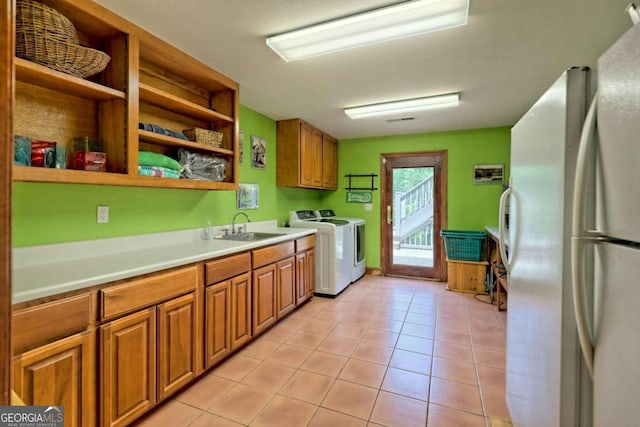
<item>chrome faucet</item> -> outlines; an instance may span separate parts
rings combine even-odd
[[[243,212],[239,212],[235,214],[232,220],[232,226],[231,233],[234,234],[236,233],[235,227],[235,223],[236,219],[239,215],[244,215],[247,221],[247,222],[251,222],[251,221],[247,214]],[[246,231],[246,228],[245,229]]]

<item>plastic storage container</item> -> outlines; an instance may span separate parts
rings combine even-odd
[[[487,232],[470,231],[448,230],[442,230],[440,234],[444,239],[447,256],[448,260],[473,261],[481,261],[482,247],[484,242],[487,237]]]

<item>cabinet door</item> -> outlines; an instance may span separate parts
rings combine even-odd
[[[322,187],[332,189],[337,189],[338,158],[338,153],[337,140],[328,135],[323,135],[322,146]]]
[[[230,334],[231,346],[231,350],[235,350],[251,339],[252,335],[252,319],[251,321],[252,308],[251,304],[252,300],[251,274],[246,273],[235,277],[230,281],[231,299],[231,330]]]
[[[306,123],[302,122],[300,125],[300,148],[299,171],[299,181],[301,186],[313,186],[314,176],[314,147],[313,128]]]
[[[26,405],[53,406],[64,406],[65,427],[91,426],[95,424],[94,402],[95,393],[93,339],[93,331],[87,331],[32,350],[13,358],[13,373],[14,377],[13,386],[16,392],[22,399]]]
[[[158,401],[162,400],[193,379],[196,373],[195,339],[196,335],[195,320],[195,294],[188,294],[157,306],[158,324]]]
[[[277,263],[277,314],[277,318],[281,318],[293,310],[296,305],[295,258],[293,256]]]
[[[295,258],[296,260],[296,305],[303,303],[307,299],[308,293],[307,286],[307,261],[306,252],[296,254]]]
[[[306,252],[307,282],[307,292],[309,298],[313,297],[315,292],[315,250],[312,249]]]
[[[313,129],[312,138],[312,156],[313,165],[312,186],[317,187],[322,187],[323,183],[323,134],[319,130]]]
[[[125,426],[151,408],[156,402],[156,317],[155,308],[150,308],[111,322],[100,327],[100,340],[102,345],[100,367],[102,387],[101,400],[101,420],[102,426]]]
[[[253,271],[253,333],[255,337],[266,329],[276,321],[276,285],[277,281],[276,264],[271,264]]]
[[[206,288],[205,295],[205,357],[206,369],[214,365],[225,357],[230,353],[231,345],[230,335],[231,335],[231,309],[230,305],[231,301],[231,281],[227,280],[208,287]]]

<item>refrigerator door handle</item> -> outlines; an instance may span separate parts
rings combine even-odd
[[[507,199],[513,191],[509,186],[502,194],[500,198],[499,207],[499,247],[501,259],[505,269],[510,274],[510,265],[506,249],[506,237],[505,233],[506,229],[505,225],[506,203]]]
[[[579,340],[586,366],[593,379],[593,341],[589,332],[587,308],[585,302],[585,281],[583,275],[584,270],[582,266],[584,245],[589,241],[598,240],[602,237],[599,232],[587,229],[586,220],[587,187],[586,182],[587,178],[588,152],[595,139],[597,99],[597,93],[591,104],[584,123],[579,145],[574,186],[572,221],[572,231],[573,235],[571,249],[572,290],[575,316]]]

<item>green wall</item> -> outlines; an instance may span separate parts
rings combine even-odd
[[[367,267],[380,268],[380,190],[374,192],[372,211],[364,211],[364,204],[346,203],[346,174],[377,174],[376,187],[380,188],[381,162],[380,157],[381,153],[446,150],[448,158],[448,229],[467,230],[482,230],[487,226],[496,226],[498,221],[498,203],[503,186],[497,185],[473,185],[473,165],[478,164],[506,164],[505,176],[510,176],[508,171],[510,152],[510,128],[498,128],[432,133],[343,140],[339,141],[339,190],[325,196],[322,201],[322,206],[333,208],[339,215],[365,218],[367,224],[366,239],[366,247]]]
[[[145,188],[15,182],[13,194],[13,243],[14,247],[150,233],[203,227],[210,219],[213,225],[229,224],[236,211],[236,192]],[[302,206],[319,207],[320,192],[313,190],[279,188],[275,186],[276,133],[274,121],[248,108],[240,107],[240,127],[245,136],[244,161],[240,168],[240,182],[260,184],[259,209],[245,211],[253,221],[272,219],[288,222],[288,211]],[[267,142],[266,168],[262,170],[250,168],[250,135],[262,136]],[[108,224],[96,224],[96,209],[97,205],[108,205],[110,209],[110,220]]]
[[[289,210],[304,208],[332,208],[341,216],[363,217],[367,222],[366,250],[368,267],[376,268],[380,266],[380,190],[374,192],[373,211],[365,211],[362,204],[346,203],[346,174],[381,174],[380,153],[440,150],[448,150],[448,229],[482,230],[485,226],[497,224],[498,204],[501,185],[473,185],[473,165],[480,163],[504,163],[508,169],[510,132],[508,128],[500,128],[343,140],[339,142],[339,186],[336,192],[275,187],[276,136],[275,121],[248,108],[240,107],[240,127],[245,139],[244,161],[240,168],[240,182],[260,184],[259,209],[245,211],[253,221],[272,219],[287,221]],[[14,187],[13,214],[13,243],[15,247],[122,236],[203,227],[210,219],[213,225],[229,224],[236,211],[236,191],[209,191],[15,182]],[[250,168],[250,135],[259,135],[267,141],[267,167],[263,170]],[[110,209],[110,223],[96,224],[96,209],[97,205],[108,205]],[[380,186],[379,176],[375,185]]]

